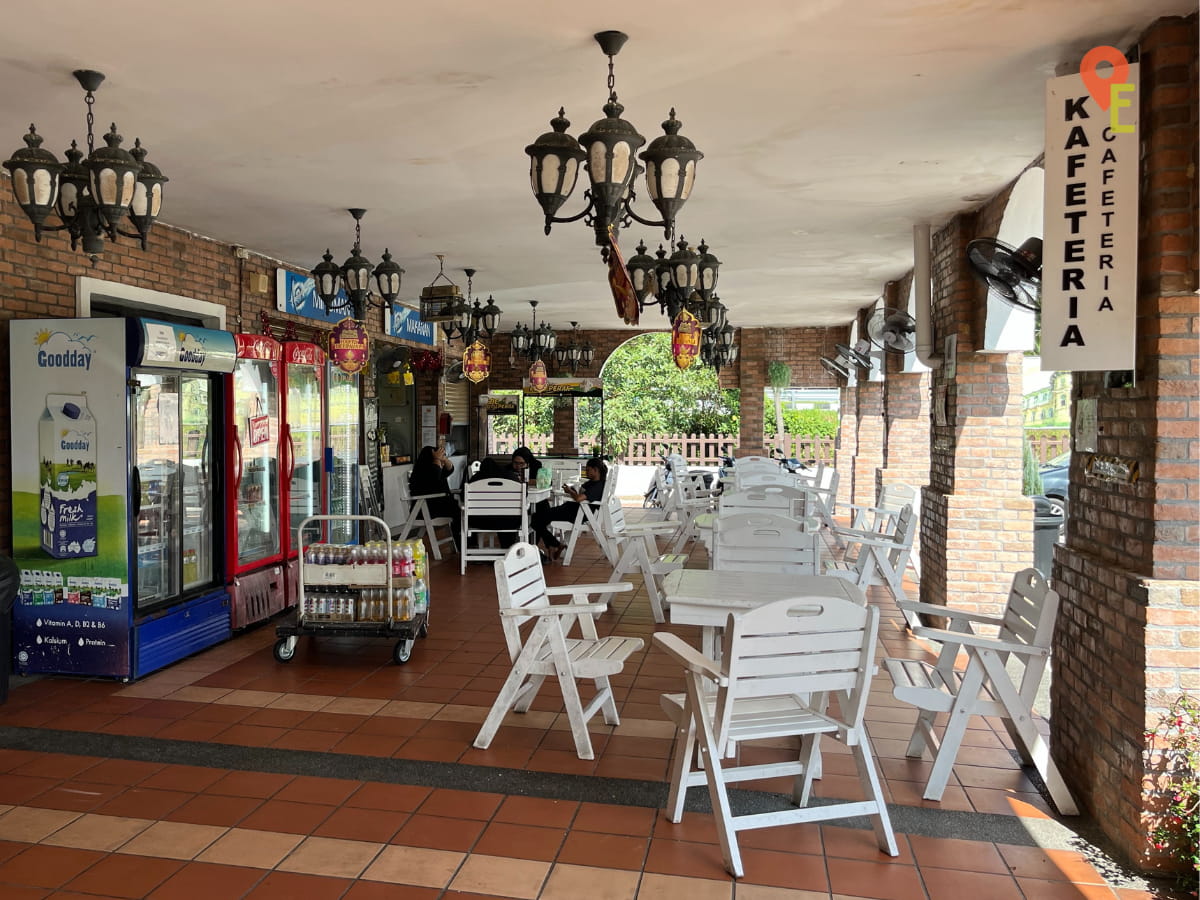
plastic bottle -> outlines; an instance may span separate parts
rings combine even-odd
[[[428,587],[423,578],[416,578],[413,589],[414,599],[413,614],[425,614],[428,610]]]
[[[415,540],[407,542],[412,550],[413,566],[413,570],[411,574],[415,577],[425,577],[427,565],[427,553],[423,540]]]

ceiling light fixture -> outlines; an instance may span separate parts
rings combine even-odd
[[[579,325],[577,321],[572,321],[571,340],[570,344],[559,344],[556,348],[555,353],[557,365],[561,369],[569,367],[573,375],[580,366],[587,366],[591,364],[594,357],[594,348],[590,341],[584,341],[580,339]]]
[[[498,328],[502,311],[495,303],[493,298],[489,295],[487,305],[483,307],[477,298],[471,306],[473,276],[477,270],[473,268],[464,268],[464,272],[468,278],[468,292],[465,300],[461,296],[452,302],[453,319],[442,321],[442,327],[448,342],[460,339],[467,347],[484,334],[490,341]]]
[[[538,326],[536,311],[539,300],[529,300],[533,313],[533,325],[528,328],[519,323],[513,330],[510,337],[510,364],[520,357],[534,361],[540,359],[543,355],[552,356],[557,346],[557,333],[544,321]]]
[[[94,147],[94,94],[106,76],[94,70],[77,70],[72,73],[85,92],[88,155],[85,160],[74,139],[65,154],[68,161],[62,164],[51,152],[40,148],[43,140],[32,123],[24,140],[27,145],[2,164],[12,175],[12,188],[17,201],[34,226],[36,240],[40,242],[43,231],[68,230],[73,250],[82,243],[82,249],[95,263],[103,250],[105,238],[116,241],[119,235],[139,240],[143,251],[161,208],[162,186],[167,180],[156,165],[145,160],[147,152],[138,138],[130,152],[121,148],[122,137],[114,124],[104,138],[106,146],[98,150]],[[62,224],[57,226],[45,225],[49,212],[54,211]],[[124,231],[120,228],[127,214],[137,232]]]
[[[669,259],[664,248],[660,245],[655,257],[648,256],[644,242],[638,242],[635,255],[627,260],[626,264],[641,311],[654,304],[659,305],[660,311],[672,321],[685,306],[706,326],[723,325],[725,310],[715,293],[721,263],[703,240],[695,250],[690,247],[685,238],[681,237]]]
[[[404,269],[393,261],[389,251],[385,249],[381,263],[374,267],[361,253],[361,221],[367,210],[351,207],[348,211],[356,221],[354,245],[350,256],[340,268],[335,264],[330,250],[326,250],[322,261],[311,272],[315,282],[316,293],[329,311],[350,305],[356,320],[363,319],[367,306],[390,304],[398,298]],[[373,274],[375,279],[380,301],[372,301],[370,297],[371,279]],[[344,287],[346,299],[339,299],[339,287]]]
[[[545,214],[545,234],[549,234],[553,223],[570,222],[583,218],[594,230],[601,255],[607,262],[610,237],[615,241],[619,228],[635,221],[651,227],[663,227],[666,238],[672,239],[676,215],[690,194],[694,183],[696,164],[704,156],[690,140],[679,134],[682,123],[676,118],[674,107],[662,125],[665,134],[653,140],[639,156],[645,166],[639,165],[633,156],[646,140],[621,114],[625,110],[616,97],[613,59],[629,37],[620,31],[602,31],[593,36],[609,60],[608,101],[603,108],[606,117],[597,121],[577,139],[565,132],[570,125],[563,108],[550,123],[553,130],[542,135],[524,149],[531,159],[530,177],[533,191]],[[586,168],[591,187],[585,193],[586,205],[583,212],[564,218],[555,215],[574,190],[581,161]],[[641,170],[645,172],[647,193],[663,219],[657,222],[643,218],[631,209],[636,196],[632,183]]]

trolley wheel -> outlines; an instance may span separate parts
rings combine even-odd
[[[295,638],[285,638],[278,639],[274,646],[274,656],[278,662],[285,663],[293,659],[295,652]]]
[[[413,645],[413,638],[399,640],[396,644],[393,651],[393,659],[396,664],[404,664],[410,659]]]
[[[422,621],[419,627],[417,634],[418,637],[423,638],[427,637],[429,632],[428,621],[427,619]]]

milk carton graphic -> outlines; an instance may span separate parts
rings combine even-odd
[[[39,447],[41,544],[43,551],[58,559],[96,556],[97,551],[98,522],[96,457],[96,423],[88,409],[86,394],[47,394],[45,409],[39,421]]]

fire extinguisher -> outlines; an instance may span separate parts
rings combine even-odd
[[[451,412],[443,412],[439,415],[438,424],[438,435],[442,437],[448,437],[451,432],[453,422],[453,418]]]

